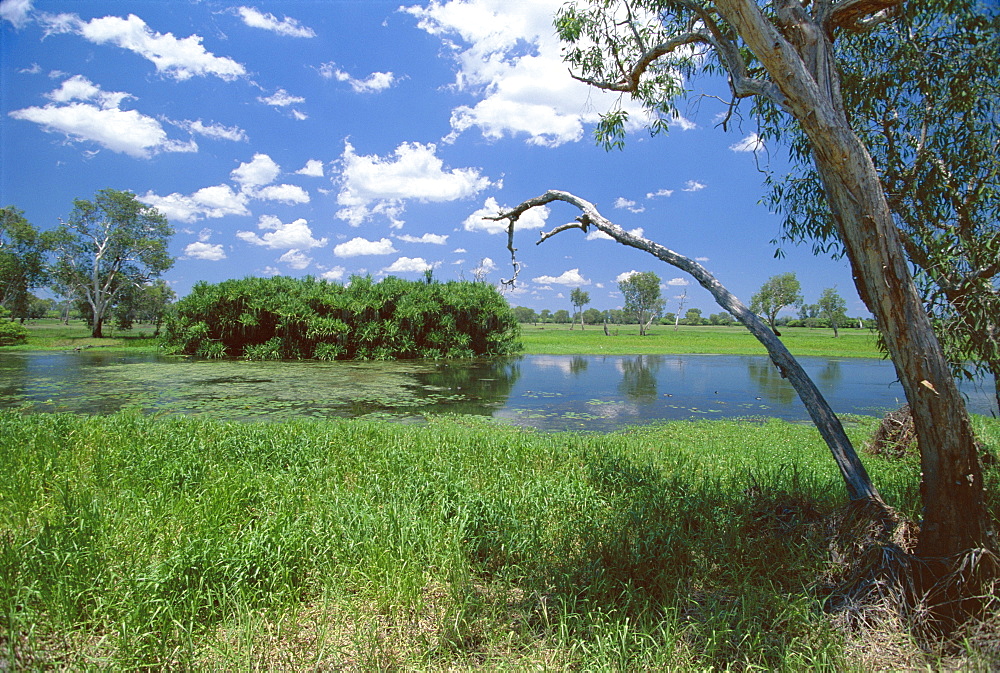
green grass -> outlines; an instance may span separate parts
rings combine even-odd
[[[875,647],[840,629],[823,610],[822,577],[829,564],[822,517],[844,503],[843,486],[815,429],[781,422],[682,422],[601,435],[535,433],[471,418],[435,419],[423,427],[360,421],[245,424],[147,417],[132,412],[106,417],[7,413],[0,413],[0,656],[16,668],[234,670],[392,669],[421,670],[855,670],[937,665],[898,632]],[[912,515],[918,505],[918,468],[913,459],[894,462],[868,457],[869,470],[891,504]],[[976,419],[980,433],[993,451],[1000,449],[1000,422]],[[859,445],[876,422],[868,418],[849,428]],[[992,511],[999,511],[996,471],[990,473]]]
[[[91,330],[83,320],[71,320],[68,325],[55,318],[45,318],[27,322],[28,334],[28,343],[15,346],[0,347],[0,351],[65,350],[99,348],[106,350],[126,350],[130,352],[156,352],[159,348],[159,339],[152,336],[153,325],[136,325],[132,330],[116,330],[110,325],[105,326],[103,331],[105,338],[97,339],[91,338]]]
[[[567,325],[548,324],[544,326],[522,325],[522,340],[526,354],[707,354],[766,355],[766,349],[744,327],[692,326],[653,326],[647,335],[639,337],[637,325],[609,326],[610,336],[604,334],[603,326],[588,326],[582,331],[578,326],[571,331]],[[792,354],[798,356],[855,357],[883,357],[877,347],[874,333],[868,330],[840,329],[840,337],[834,338],[832,329],[783,328],[781,338]]]

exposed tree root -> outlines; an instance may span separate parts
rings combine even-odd
[[[831,568],[821,583],[827,593],[826,608],[847,630],[866,633],[866,641],[873,633],[884,632],[908,633],[923,650],[943,654],[972,644],[981,655],[994,649],[994,664],[1000,662],[1000,596],[1000,556],[986,549],[973,549],[949,559],[921,559],[913,554],[919,528],[882,503],[855,500],[827,519]]]

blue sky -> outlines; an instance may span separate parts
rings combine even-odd
[[[177,232],[170,244],[178,262],[164,276],[182,297],[195,282],[259,275],[313,275],[345,283],[354,273],[419,279],[428,267],[440,281],[483,276],[494,283],[511,275],[505,235],[482,217],[553,188],[567,190],[595,203],[612,221],[699,261],[746,303],[770,276],[793,270],[809,303],[834,285],[847,300],[850,315],[868,315],[854,290],[847,263],[813,256],[807,247],[787,247],[784,259],[775,259],[771,240],[779,234],[779,218],[760,204],[763,176],[758,167],[782,171],[782,149],[754,147],[752,119],[722,131],[724,85],[709,79],[687,82],[694,93],[667,134],[653,137],[637,126],[623,151],[606,152],[593,142],[593,122],[619,99],[574,81],[561,61],[550,19],[563,0],[505,0],[234,2],[86,1],[4,0],[0,6],[0,203],[20,207],[35,226],[48,229],[70,214],[73,198],[90,198],[102,187],[131,191],[167,215]],[[521,273],[508,301],[538,309],[568,309],[571,289],[582,287],[598,310],[621,307],[616,279],[631,271],[655,271],[663,281],[670,311],[681,293],[706,315],[719,311],[708,293],[679,271],[641,252],[570,230],[536,247],[538,232],[572,220],[577,212],[561,204],[524,218],[517,242]]]

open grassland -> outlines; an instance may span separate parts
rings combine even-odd
[[[918,649],[900,629],[848,630],[843,617],[823,611],[831,577],[827,517],[844,504],[843,489],[831,459],[813,427],[779,422],[680,422],[604,435],[540,434],[472,418],[434,419],[422,426],[357,421],[244,424],[147,417],[133,412],[106,417],[6,413],[0,422],[0,669],[347,670],[853,670],[1000,666],[994,636],[960,641],[947,658]],[[887,501],[908,515],[916,515],[919,470],[915,459],[866,458]],[[1000,422],[977,418],[977,429],[991,451],[1000,450]],[[988,473],[992,512],[1000,511],[996,468]],[[849,428],[858,445],[872,432],[870,418]]]
[[[606,335],[600,325],[570,330],[568,325],[522,325],[522,340],[526,354],[706,354],[767,355],[766,350],[746,328],[740,325],[729,327],[709,326],[655,326],[644,336],[639,337],[637,325],[619,325],[609,326],[610,335]],[[782,340],[792,354],[798,356],[859,357],[883,357],[876,344],[876,333],[866,329],[840,329],[838,338],[834,338],[832,329],[781,328]]]
[[[26,322],[28,330],[28,342],[22,345],[1,347],[0,351],[61,350],[87,349],[94,348],[127,350],[131,352],[156,352],[159,347],[159,339],[152,336],[154,326],[145,324],[137,325],[132,330],[116,330],[109,324],[103,330],[105,338],[97,339],[91,338],[91,331],[84,320],[71,320],[68,325],[55,318],[45,318]]]

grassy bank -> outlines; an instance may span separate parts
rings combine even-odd
[[[125,414],[95,417],[2,413],[0,421],[0,657],[14,667],[215,670],[287,669],[532,670],[893,669],[940,664],[933,653],[923,655],[901,632],[851,633],[822,609],[830,564],[823,518],[843,504],[843,490],[831,460],[813,427],[774,422],[753,425],[737,422],[675,423],[602,436],[534,433],[473,419],[438,419],[424,426],[361,422],[261,424],[230,424]],[[918,469],[912,458],[894,462],[872,457],[866,462],[887,499],[907,514],[915,513]],[[1000,449],[1000,423],[977,418],[979,430],[992,450]],[[972,645],[959,654],[965,664],[982,663],[988,652]],[[849,430],[859,443],[873,428],[867,420]],[[990,472],[992,508],[998,512],[996,472]]]
[[[91,331],[84,320],[72,320],[67,324],[56,318],[46,318],[27,322],[28,342],[22,345],[0,347],[0,351],[65,350],[99,348],[109,350],[125,350],[131,352],[157,352],[160,341],[152,336],[153,325],[136,325],[132,330],[116,330],[110,325],[103,330],[105,338],[97,339],[91,337]]]
[[[602,326],[588,326],[582,331],[578,326],[571,331],[567,325],[548,324],[544,326],[522,325],[522,340],[527,354],[707,354],[766,355],[766,349],[743,327],[693,326],[653,326],[647,335],[639,337],[637,325],[609,326],[610,335],[605,335]],[[798,356],[857,357],[883,357],[876,345],[875,334],[869,330],[841,329],[839,337],[834,338],[832,329],[783,328],[781,338],[792,354]]]

